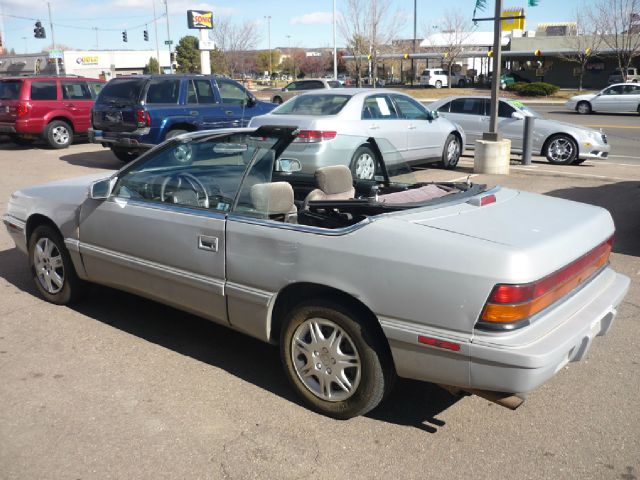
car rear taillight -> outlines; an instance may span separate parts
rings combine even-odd
[[[143,109],[140,109],[136,110],[136,116],[137,126],[140,127],[150,127],[151,125],[151,120],[149,112]]]
[[[16,117],[21,117],[25,116],[29,112],[30,106],[28,103],[24,102],[20,102],[15,106]]]
[[[334,139],[338,133],[335,131],[330,131],[308,130],[300,130],[294,142],[303,143],[316,143],[324,141]]]
[[[592,250],[578,259],[557,271],[537,281],[525,284],[497,284],[493,289],[484,307],[477,325],[481,328],[496,329],[511,329],[528,324],[527,320],[551,305],[572,291],[588,279],[608,262],[613,242],[613,236]]]

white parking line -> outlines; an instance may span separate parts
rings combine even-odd
[[[466,180],[468,178],[472,178],[477,176],[480,174],[470,174],[468,175],[450,180],[448,181],[453,182],[458,182]]]
[[[577,173],[556,170],[538,169],[537,172],[544,172],[556,174],[564,176],[567,175],[569,176],[584,177],[601,179],[610,180],[629,181],[628,177],[623,178],[604,175],[600,175]],[[527,167],[512,166],[511,168],[519,170],[527,169]]]

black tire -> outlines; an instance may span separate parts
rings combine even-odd
[[[177,136],[188,132],[187,130],[179,129],[173,129],[168,132],[165,137],[166,140],[173,138]]]
[[[460,157],[462,153],[462,147],[460,139],[452,133],[448,135],[448,136],[445,142],[443,150],[441,164],[443,168],[448,169],[453,169],[457,166]]]
[[[549,138],[546,142],[544,148],[544,154],[549,162],[556,165],[569,165],[575,162],[578,158],[578,146],[573,138],[565,134],[557,134]]]
[[[283,103],[283,99],[281,97],[277,96],[275,98],[274,96],[272,103],[277,104],[279,104],[278,105]]]
[[[576,107],[576,111],[580,114],[590,114],[592,113],[592,109],[591,104],[587,101],[582,101],[578,103]]]
[[[45,127],[44,133],[44,137],[50,147],[56,149],[61,149],[69,147],[73,142],[74,135],[73,130],[70,124],[61,120],[54,120]]]
[[[121,161],[125,163],[128,163],[136,159],[139,155],[139,151],[131,149],[120,147],[110,147],[113,154]]]
[[[315,300],[300,305],[293,309],[286,319],[281,332],[280,345],[281,358],[287,378],[294,389],[308,407],[324,415],[344,420],[367,413],[380,403],[394,384],[395,372],[386,344],[358,315],[343,306],[322,300]],[[331,333],[340,333],[339,341],[331,344]],[[315,330],[317,342],[310,335],[314,324],[318,326]],[[339,372],[340,356],[345,367]],[[309,365],[311,374],[306,374]],[[294,343],[299,347],[294,349]]]
[[[442,81],[438,80],[436,80],[434,85],[436,89],[440,89],[442,86]]]
[[[585,159],[578,159],[580,158],[576,159],[573,163],[573,165],[579,165],[585,162],[587,160]]]
[[[462,88],[466,86],[466,81],[464,79],[460,79],[457,86],[460,88]]]
[[[70,304],[79,299],[84,292],[85,282],[78,277],[63,240],[58,231],[49,225],[41,225],[34,230],[29,239],[29,265],[36,287],[44,299],[52,303],[62,305]],[[36,255],[36,248],[40,253]]]
[[[376,154],[368,144],[366,144],[361,146],[357,149],[352,157],[350,168],[354,179],[364,179],[368,180],[373,179],[376,173],[378,163]]]
[[[12,136],[11,138],[11,142],[17,145],[22,146],[32,146],[35,141],[35,139],[22,137],[20,136]]]

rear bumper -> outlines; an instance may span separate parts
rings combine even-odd
[[[0,133],[16,133],[15,123],[1,122],[0,123]]]
[[[90,143],[96,143],[104,145],[102,146],[119,147],[133,149],[139,148],[142,149],[150,149],[156,145],[152,143],[148,143],[144,137],[148,132],[147,130],[132,132],[106,132],[90,128],[87,133]]]
[[[630,279],[607,268],[593,281],[529,326],[518,331],[499,333],[476,332],[471,336],[458,332],[431,329],[413,324],[380,318],[381,324],[390,344],[397,372],[404,377],[462,387],[513,393],[525,393],[538,387],[550,379],[569,362],[579,361],[584,358],[596,336],[605,335],[612,326],[619,305],[628,291]],[[418,334],[459,345],[459,351],[454,351],[418,344],[417,340]]]

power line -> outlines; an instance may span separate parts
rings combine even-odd
[[[108,32],[109,31],[115,32],[123,30],[121,28],[107,28],[89,27],[85,27],[74,25],[69,25],[57,23],[52,23],[56,27],[90,31],[96,30]],[[165,14],[161,14],[161,15],[154,18],[138,25],[125,28],[128,30],[136,30],[147,27],[148,23],[156,22],[166,16]],[[33,21],[37,21],[39,18],[19,16],[8,14],[0,13],[0,16],[19,19],[24,20]]]

